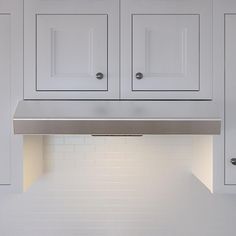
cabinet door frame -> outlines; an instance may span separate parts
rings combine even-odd
[[[77,1],[71,0],[54,1],[52,0],[47,1],[37,0],[24,0],[24,79],[24,98],[27,99],[119,99],[119,1],[115,0],[97,0],[91,1],[81,0]],[[35,30],[36,26],[36,16],[41,14],[45,14],[84,15],[108,15],[108,54],[108,62],[107,64],[108,72],[105,72],[108,78],[107,83],[107,88],[102,90],[79,90],[75,91],[73,90],[37,91],[36,84],[36,34]]]
[[[121,0],[121,99],[132,99],[165,100],[212,100],[213,96],[212,58],[212,26],[213,28],[212,19],[212,0],[201,0],[197,1],[193,0],[167,1],[163,1],[159,0],[155,1],[151,0],[142,1],[130,0]],[[158,14],[165,14],[169,15],[176,14],[184,15],[199,14],[200,18],[200,91],[139,91],[134,91],[132,88],[132,34],[132,14],[143,14],[147,15]]]

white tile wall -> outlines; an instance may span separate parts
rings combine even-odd
[[[44,148],[45,175],[24,194],[2,196],[0,200],[0,236],[148,236],[235,236],[236,200],[236,196],[218,195],[213,195],[197,180],[188,172],[191,162],[193,137],[189,136],[168,136],[122,137],[60,136],[52,136],[44,138]]]
[[[46,136],[44,139],[44,150],[45,170],[50,172],[54,171],[58,172],[71,171],[70,167],[75,170],[85,163],[97,165],[97,167],[110,169],[110,167],[123,168],[133,167],[129,163],[135,160],[135,164],[139,163],[144,166],[145,162],[144,157],[149,159],[154,158],[160,160],[160,164],[164,161],[172,161],[179,162],[180,159],[188,162],[191,161],[192,147],[193,138],[190,136],[154,136],[132,137],[112,137],[82,136],[78,136]]]

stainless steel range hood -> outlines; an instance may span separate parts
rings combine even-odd
[[[21,101],[18,105],[13,119],[14,125],[14,134],[88,134],[95,135],[132,135],[155,134],[204,134],[209,135],[220,134],[221,126],[221,120],[217,118],[186,117],[182,118],[179,116],[169,118],[160,116],[157,107],[155,103],[115,101]]]

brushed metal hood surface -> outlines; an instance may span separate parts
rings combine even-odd
[[[133,135],[156,134],[201,134],[209,135],[220,134],[221,126],[221,120],[217,118],[186,117],[182,118],[179,113],[175,118],[170,118],[161,116],[157,108],[156,103],[148,102],[108,101],[21,101],[18,105],[13,119],[14,131],[15,134],[36,134],[40,135],[45,134],[80,134],[103,135]]]

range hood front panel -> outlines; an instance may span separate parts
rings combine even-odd
[[[221,126],[221,120],[216,118],[183,118],[179,117],[175,118],[167,118],[159,117],[156,111],[158,107],[154,106],[148,109],[144,106],[135,106],[139,103],[125,102],[70,102],[55,102],[21,101],[18,106],[14,118],[14,130],[15,134],[78,134],[105,135],[132,135],[155,134],[185,134],[208,135],[220,134]]]
[[[37,119],[28,120],[26,119],[14,119],[14,130],[15,134],[81,134],[104,135],[132,135],[155,134],[220,134],[220,121],[216,120],[180,120],[182,119],[174,120],[162,120],[158,119],[152,120],[145,119],[141,120],[73,120],[67,119],[69,120]]]

